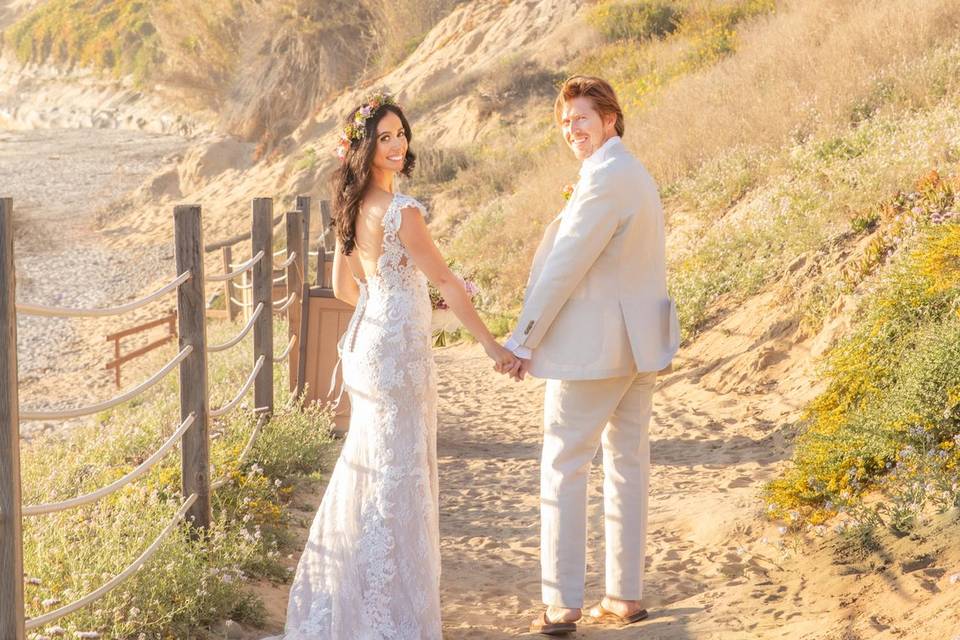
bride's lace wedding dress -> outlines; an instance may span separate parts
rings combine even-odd
[[[361,283],[358,304],[341,344],[344,385],[350,396],[352,411],[348,434],[313,523],[290,592],[283,640],[441,640],[439,585],[440,568],[436,442],[436,379],[431,350],[431,307],[425,276],[416,268],[398,236],[402,209],[413,207],[425,213],[423,205],[408,196],[396,194],[383,218],[383,246],[377,272]]]

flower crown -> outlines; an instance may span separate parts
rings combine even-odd
[[[384,92],[378,92],[369,98],[366,103],[355,112],[353,118],[341,131],[337,149],[337,154],[341,161],[345,158],[347,151],[354,141],[363,139],[365,132],[365,123],[381,106],[386,105],[399,106],[391,94]]]

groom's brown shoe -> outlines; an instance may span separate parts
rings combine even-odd
[[[603,606],[603,600],[594,605],[587,610],[587,616],[591,622],[598,623],[611,623],[623,626],[635,623],[645,619],[650,616],[646,609],[640,609],[626,616],[622,616],[610,610]]]
[[[530,629],[531,633],[539,633],[544,635],[555,636],[565,635],[576,632],[577,628],[576,622],[560,621],[555,622],[548,620],[547,611],[544,611],[538,619],[531,624]]]

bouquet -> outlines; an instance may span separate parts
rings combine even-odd
[[[429,292],[432,308],[435,310],[445,310],[449,308],[440,291],[430,284],[429,288]],[[472,301],[479,292],[479,289],[476,284],[471,281],[458,276],[465,289],[468,296]]]
[[[429,290],[432,310],[444,312],[450,308],[446,302],[439,291],[431,283]],[[446,346],[449,337],[457,333],[459,329],[455,331],[448,331],[444,324],[437,326],[435,316],[434,345],[439,347]],[[458,276],[466,291],[469,298],[473,300],[479,292],[479,287],[471,281]]]

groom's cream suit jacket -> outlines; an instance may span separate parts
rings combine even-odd
[[[547,227],[534,259],[518,326],[506,345],[522,355],[532,349],[530,372],[534,377],[567,380],[602,379],[667,368],[679,345],[679,327],[675,306],[668,294],[666,283],[664,221],[662,206],[654,180],[618,137],[613,137],[582,163],[579,180],[565,208]]]

